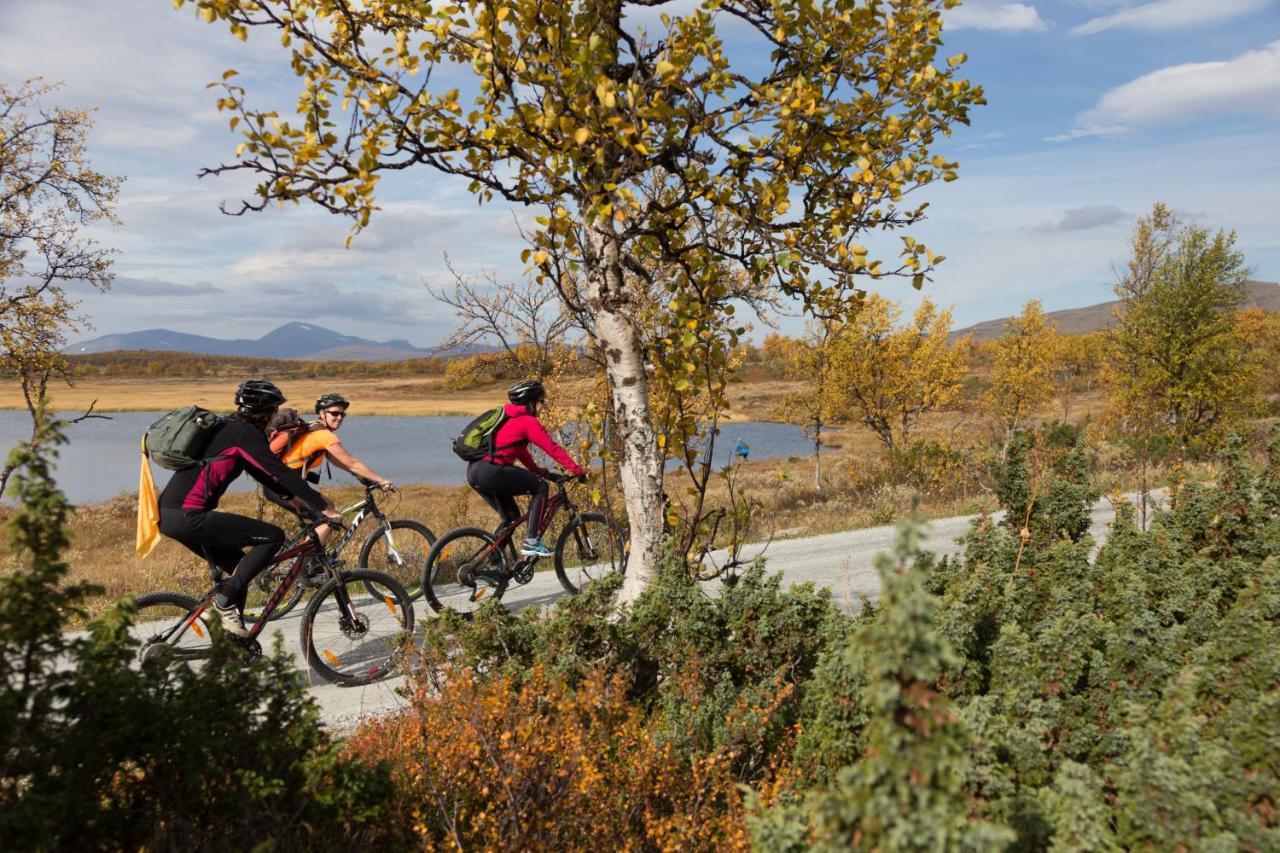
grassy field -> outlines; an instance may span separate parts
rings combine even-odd
[[[325,392],[337,390],[353,401],[358,413],[378,415],[475,415],[492,406],[497,387],[444,392],[438,376],[416,378],[346,378],[339,380],[295,379],[280,383],[291,404],[309,415],[315,398]],[[58,385],[51,387],[50,395],[56,408],[65,411],[82,411],[96,401],[96,411],[161,411],[194,404],[218,411],[229,409],[239,380],[222,378],[193,379],[131,378],[80,378],[74,386]],[[0,390],[0,409],[26,408],[17,383],[6,383]]]
[[[295,378],[279,381],[292,406],[309,415],[313,401],[323,393],[337,390],[353,402],[354,411],[362,415],[427,416],[475,416],[504,400],[507,381],[459,391],[446,388],[441,376],[426,375],[419,377],[315,379]],[[96,412],[163,411],[193,404],[217,411],[229,410],[238,379],[228,378],[93,377],[77,379],[74,385],[52,384],[49,392],[56,410],[82,412],[94,403]],[[730,385],[731,417],[738,420],[778,420],[777,401],[790,387],[790,383],[759,377]],[[17,382],[0,384],[0,409],[24,409],[26,405]]]

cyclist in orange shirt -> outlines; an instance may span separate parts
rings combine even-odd
[[[301,474],[311,483],[319,482],[319,472],[315,470],[326,457],[336,466],[363,480],[371,481],[385,491],[395,491],[397,486],[393,482],[378,475],[343,446],[336,433],[345,420],[350,403],[338,393],[325,393],[316,400],[315,411],[320,419],[292,440],[280,456],[285,465]],[[276,503],[291,508],[290,502],[264,488],[264,496]],[[325,527],[316,531],[323,537],[329,530]],[[333,510],[333,504],[329,501],[327,508]]]

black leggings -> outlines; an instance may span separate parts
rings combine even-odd
[[[220,587],[219,592],[233,603],[243,606],[250,582],[260,573],[285,541],[284,531],[276,525],[243,516],[216,511],[204,512],[161,507],[159,527],[163,534],[179,542],[201,557],[205,557],[230,576]]]
[[[527,538],[534,539],[539,536],[538,521],[549,492],[548,482],[530,470],[513,466],[505,466],[486,461],[477,461],[469,464],[467,472],[467,483],[498,512],[505,524],[520,517],[519,507],[514,499],[515,495],[532,495],[529,506]]]

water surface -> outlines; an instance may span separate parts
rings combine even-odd
[[[451,452],[452,442],[471,418],[454,416],[400,417],[378,416],[353,416],[339,432],[346,447],[379,474],[400,483],[457,484],[464,482],[465,464]],[[123,492],[137,492],[141,435],[163,412],[131,412],[110,414],[110,420],[90,419],[67,428],[68,442],[55,466],[57,482],[74,504],[99,502]],[[811,444],[798,426],[762,422],[745,422],[725,425],[714,449],[714,466],[727,465],[739,436],[749,445],[751,459],[781,458],[811,454]],[[30,416],[24,411],[0,411],[0,449],[6,450],[30,435]],[[334,468],[332,481],[324,473],[320,486],[353,483],[351,476]],[[246,474],[232,484],[232,490],[249,491],[257,485]],[[163,488],[169,473],[153,465],[157,488]]]

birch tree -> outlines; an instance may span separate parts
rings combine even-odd
[[[940,311],[926,297],[908,322],[901,324],[901,308],[895,303],[874,294],[868,297],[861,311],[842,329],[836,355],[836,381],[847,398],[853,419],[870,428],[892,456],[909,450],[914,432],[924,414],[944,408],[958,400],[967,363],[968,339],[950,342],[951,311]]]
[[[1259,409],[1257,362],[1249,355],[1237,330],[1237,316],[1248,274],[1243,255],[1234,248],[1236,234],[1180,223],[1167,207],[1157,202],[1149,216],[1140,219],[1133,233],[1131,259],[1115,290],[1120,298],[1114,326],[1109,330],[1105,376],[1111,394],[1105,419],[1121,439],[1180,454],[1199,455],[1220,445],[1229,429]]]
[[[65,375],[64,347],[67,333],[79,328],[75,287],[106,290],[113,280],[111,252],[84,234],[84,227],[101,222],[115,223],[116,200],[122,179],[97,172],[89,163],[87,138],[92,122],[88,111],[49,106],[46,101],[60,86],[32,77],[14,88],[0,82],[0,371],[18,379],[33,422],[33,441],[41,426],[37,413],[51,376]],[[0,493],[4,488],[13,467],[0,469]]]
[[[567,268],[583,282],[580,310],[605,357],[610,407],[623,443],[619,469],[633,544],[621,603],[633,601],[661,565],[663,468],[650,405],[652,371],[698,372],[696,357],[733,307],[718,277],[726,264],[790,297],[820,317],[845,316],[869,281],[900,275],[920,287],[938,258],[905,233],[896,254],[876,257],[863,242],[866,232],[901,230],[922,220],[926,205],[907,200],[921,186],[955,177],[957,165],[933,149],[982,97],[981,89],[956,76],[964,56],[941,57],[941,11],[955,0],[708,0],[693,4],[664,0],[453,0],[174,0],[243,39],[259,35],[279,41],[301,87],[290,114],[251,105],[247,92],[228,75],[218,103],[243,138],[235,159],[206,173],[245,172],[258,176],[257,194],[228,210],[241,214],[285,202],[307,202],[351,218],[356,232],[370,223],[383,176],[421,167],[462,178],[479,200],[541,209],[524,258],[542,276]],[[670,267],[663,327],[683,329],[652,368],[645,363],[635,282]]]
[[[991,387],[987,395],[987,404],[1002,430],[1005,444],[1012,438],[1016,430],[1023,426],[1038,407],[1052,398],[1055,390],[1053,372],[1061,351],[1060,336],[1055,325],[1046,318],[1039,300],[1031,300],[1024,305],[1022,313],[1010,320],[1001,336],[994,342],[995,360]]]
[[[840,365],[837,356],[841,328],[832,322],[811,322],[801,338],[786,342],[783,364],[784,375],[798,384],[798,389],[782,396],[782,414],[789,422],[800,424],[813,439],[814,466],[814,489],[821,492],[821,451],[823,430],[846,415],[850,409],[849,394],[838,371]]]

